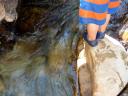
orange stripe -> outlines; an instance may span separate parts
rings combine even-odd
[[[115,8],[119,6],[120,4],[120,2],[118,1],[114,2],[110,2],[109,4],[109,8]]]
[[[85,1],[95,4],[106,4],[110,1],[108,0],[85,0]]]
[[[108,12],[102,13],[96,13],[94,12],[81,9],[79,9],[79,16],[85,18],[90,18],[98,20],[102,20],[106,18],[106,13]]]

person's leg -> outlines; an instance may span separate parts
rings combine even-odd
[[[101,25],[98,32],[105,32],[108,24],[109,24],[110,19],[111,15],[112,14],[107,14],[106,19],[106,20],[105,24]]]
[[[96,35],[98,31],[99,27],[99,25],[93,24],[88,24],[87,27],[88,39],[88,40],[92,41],[96,39]]]
[[[96,39],[103,39],[105,35],[105,32],[109,23],[111,15],[112,14],[107,14],[106,19],[106,20],[105,24],[104,24],[100,26],[98,31],[97,34]]]
[[[90,46],[95,47],[98,43],[98,41],[96,39],[96,35],[99,28],[99,25],[93,24],[87,24],[87,32],[84,32],[83,37],[84,39]]]

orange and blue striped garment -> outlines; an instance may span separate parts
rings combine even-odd
[[[108,14],[112,14],[116,12],[120,4],[119,0],[80,0],[79,16],[79,20],[81,24],[86,24],[93,23],[99,25],[103,25],[105,23],[106,19],[106,15]]]

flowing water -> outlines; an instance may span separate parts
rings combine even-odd
[[[19,17],[13,26],[14,30],[9,29],[14,33],[12,42],[14,39],[13,46],[8,48],[1,56],[0,61],[0,85],[1,83],[0,92],[0,96],[76,96],[77,92],[76,91],[76,84],[77,80],[72,61],[73,57],[73,53],[76,46],[74,42],[77,32],[78,28],[78,18],[76,17],[77,13],[78,5],[77,7],[78,2],[73,0],[68,1],[68,0],[56,2],[55,0],[51,1],[45,0],[46,1],[36,0],[31,0],[26,1],[22,1],[18,11]],[[5,27],[4,31],[10,24],[2,22]],[[7,38],[6,36],[2,38]]]

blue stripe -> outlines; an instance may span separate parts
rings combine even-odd
[[[110,2],[115,2],[120,0],[110,0]]]
[[[80,8],[82,8],[82,9],[94,12],[98,13],[102,13],[106,12],[108,8],[108,4],[101,4],[99,5],[95,4],[82,0],[80,0]]]
[[[99,25],[103,25],[106,21],[106,19],[100,20],[93,19],[91,18],[87,18],[79,17],[79,22],[82,24],[87,24],[91,23]]]
[[[109,14],[113,14],[116,13],[119,8],[120,7],[115,7],[117,8],[109,8],[108,11]]]

